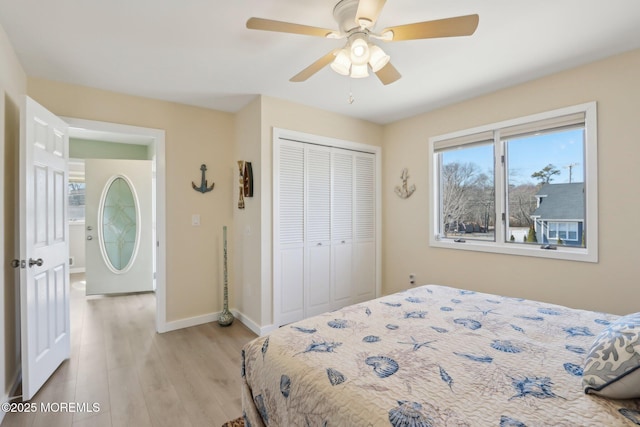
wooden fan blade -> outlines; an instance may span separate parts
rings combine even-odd
[[[401,74],[397,70],[389,61],[386,65],[377,72],[375,74],[384,85],[387,85],[396,81],[401,78]]]
[[[285,22],[253,17],[247,21],[246,26],[249,30],[250,29],[279,32],[289,33],[322,37],[326,37],[328,34],[335,33],[333,30]]]
[[[387,31],[393,31],[393,36],[392,41],[410,40],[419,39],[447,37],[465,36],[472,35],[478,26],[479,18],[478,14],[469,15],[443,19],[403,25],[389,28],[384,30],[381,34],[383,34]]]
[[[335,49],[319,59],[303,70],[299,73],[294,76],[289,80],[292,82],[302,82],[306,80],[319,71],[334,60],[335,56],[339,49]]]
[[[377,20],[380,13],[386,2],[386,0],[360,0],[356,14],[355,22],[359,24],[368,28],[372,27]]]

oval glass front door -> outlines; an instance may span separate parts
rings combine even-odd
[[[102,253],[108,266],[115,272],[123,272],[133,263],[136,253],[138,234],[138,209],[135,194],[127,180],[120,176],[111,179],[103,195],[101,215]]]

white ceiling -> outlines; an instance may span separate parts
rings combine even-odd
[[[0,0],[0,24],[7,34],[27,74],[31,76],[232,112],[237,111],[260,94],[288,100],[383,124],[625,51],[640,48],[640,0],[542,0],[525,2],[514,0],[388,0],[374,29],[410,23],[476,13],[481,17],[476,33],[469,37],[380,43],[404,78],[385,87],[373,75],[366,79],[352,79],[337,74],[327,67],[303,83],[291,83],[288,79],[334,48],[343,46],[344,41],[245,29],[246,20],[252,16],[336,29],[332,14],[335,0]],[[351,91],[355,100],[351,105],[348,100]]]

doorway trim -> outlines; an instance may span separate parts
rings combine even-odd
[[[156,264],[155,275],[156,291],[156,332],[161,333],[168,331],[166,319],[166,167],[165,144],[165,131],[161,129],[148,128],[114,123],[81,119],[70,117],[61,117],[69,126],[69,134],[74,136],[74,132],[101,133],[119,134],[123,137],[123,141],[110,141],[114,142],[124,142],[128,140],[148,141],[148,145],[153,146],[153,158],[155,162],[155,175],[156,179],[155,200],[156,221],[155,234]]]

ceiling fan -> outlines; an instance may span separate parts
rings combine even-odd
[[[247,21],[246,26],[251,29],[298,34],[336,39],[347,39],[346,45],[342,48],[334,49],[291,78],[291,82],[303,82],[329,64],[337,73],[355,78],[367,77],[369,68],[373,71],[384,85],[393,83],[402,76],[390,62],[390,57],[371,40],[381,40],[386,42],[433,38],[464,36],[472,35],[478,26],[479,16],[475,14],[403,25],[387,28],[378,33],[372,30],[386,1],[387,0],[340,0],[334,8],[333,14],[340,30],[334,30],[298,24],[253,17]]]

